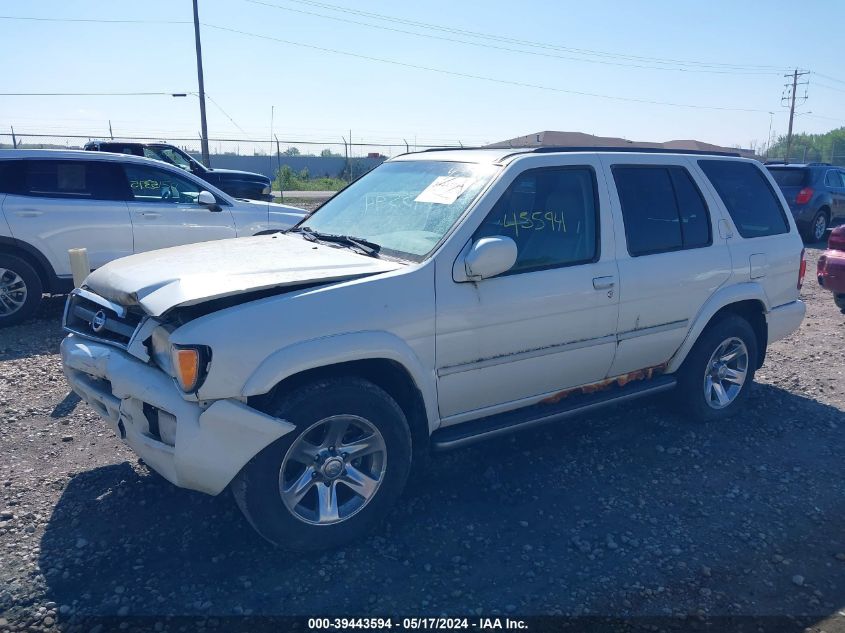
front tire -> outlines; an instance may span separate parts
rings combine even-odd
[[[317,381],[288,394],[278,394],[269,405],[266,412],[296,425],[296,429],[270,445],[253,458],[236,477],[231,486],[237,504],[251,525],[267,540],[286,551],[305,551],[332,548],[362,536],[386,515],[403,490],[410,470],[412,453],[409,427],[402,409],[385,391],[368,381],[355,377]]]
[[[706,328],[688,355],[678,373],[678,386],[676,392],[676,405],[684,415],[690,415],[698,421],[713,421],[727,418],[738,412],[746,401],[750,384],[753,380],[758,356],[757,341],[753,328],[745,319],[737,315],[727,315]]]
[[[32,316],[40,304],[43,291],[42,283],[38,274],[29,263],[22,259],[12,255],[0,254],[0,328],[17,324]]]

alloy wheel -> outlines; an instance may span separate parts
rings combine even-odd
[[[739,395],[747,378],[749,366],[749,355],[747,347],[743,340],[737,337],[732,337],[723,341],[712,354],[706,369],[703,384],[705,399],[708,405],[715,409],[722,409],[733,403]]]
[[[821,212],[817,217],[814,224],[813,229],[813,236],[816,242],[822,240],[827,229],[827,221],[826,216]]]
[[[279,472],[279,492],[284,505],[295,517],[308,524],[321,525],[335,524],[348,519],[362,509],[373,499],[385,477],[387,458],[387,448],[381,432],[368,420],[355,415],[338,415],[322,419],[305,430],[287,450]]]
[[[0,268],[0,316],[10,316],[20,310],[26,302],[27,296],[27,287],[25,282],[21,276],[11,269]]]

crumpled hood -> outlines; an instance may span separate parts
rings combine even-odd
[[[349,249],[313,243],[294,235],[275,234],[262,236],[212,241],[181,246],[138,254],[115,260],[92,272],[83,285],[104,298],[126,306],[137,305],[153,316],[159,316],[176,306],[196,304],[207,300],[276,287],[338,281],[395,270],[402,267],[401,263],[361,255]]]

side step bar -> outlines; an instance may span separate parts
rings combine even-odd
[[[623,387],[611,388],[606,391],[576,395],[554,404],[538,404],[439,429],[432,434],[431,439],[433,450],[442,451],[460,447],[490,438],[511,433],[582,414],[630,400],[671,390],[676,386],[677,380],[673,375],[655,377],[645,382],[630,383]]]

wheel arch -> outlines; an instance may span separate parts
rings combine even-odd
[[[424,398],[409,372],[397,361],[385,358],[370,358],[314,367],[288,376],[275,385],[271,390],[264,394],[249,397],[248,401],[251,406],[262,411],[279,391],[294,390],[315,381],[350,376],[360,377],[378,386],[394,399],[405,414],[409,424],[415,461],[418,456],[423,458],[428,451],[430,431]]]
[[[362,376],[383,389],[396,400],[408,418],[415,447],[427,446],[430,434],[439,422],[437,411],[436,389],[431,372],[426,372],[418,357],[403,340],[390,333],[371,331],[331,336],[295,344],[270,354],[244,384],[241,395],[259,404],[280,389],[291,389],[313,380],[346,375]]]
[[[43,254],[34,247],[27,243],[12,237],[0,236],[0,253],[6,254],[17,257],[25,261],[33,267],[41,280],[43,288],[45,292],[56,292],[60,284],[58,279],[52,266]]]
[[[744,283],[726,288],[712,296],[699,311],[682,344],[670,360],[666,372],[671,373],[679,369],[697,340],[707,328],[727,314],[736,314],[748,321],[754,331],[757,344],[756,368],[761,367],[765,359],[768,337],[768,327],[766,317],[768,302],[762,287],[755,283]]]

